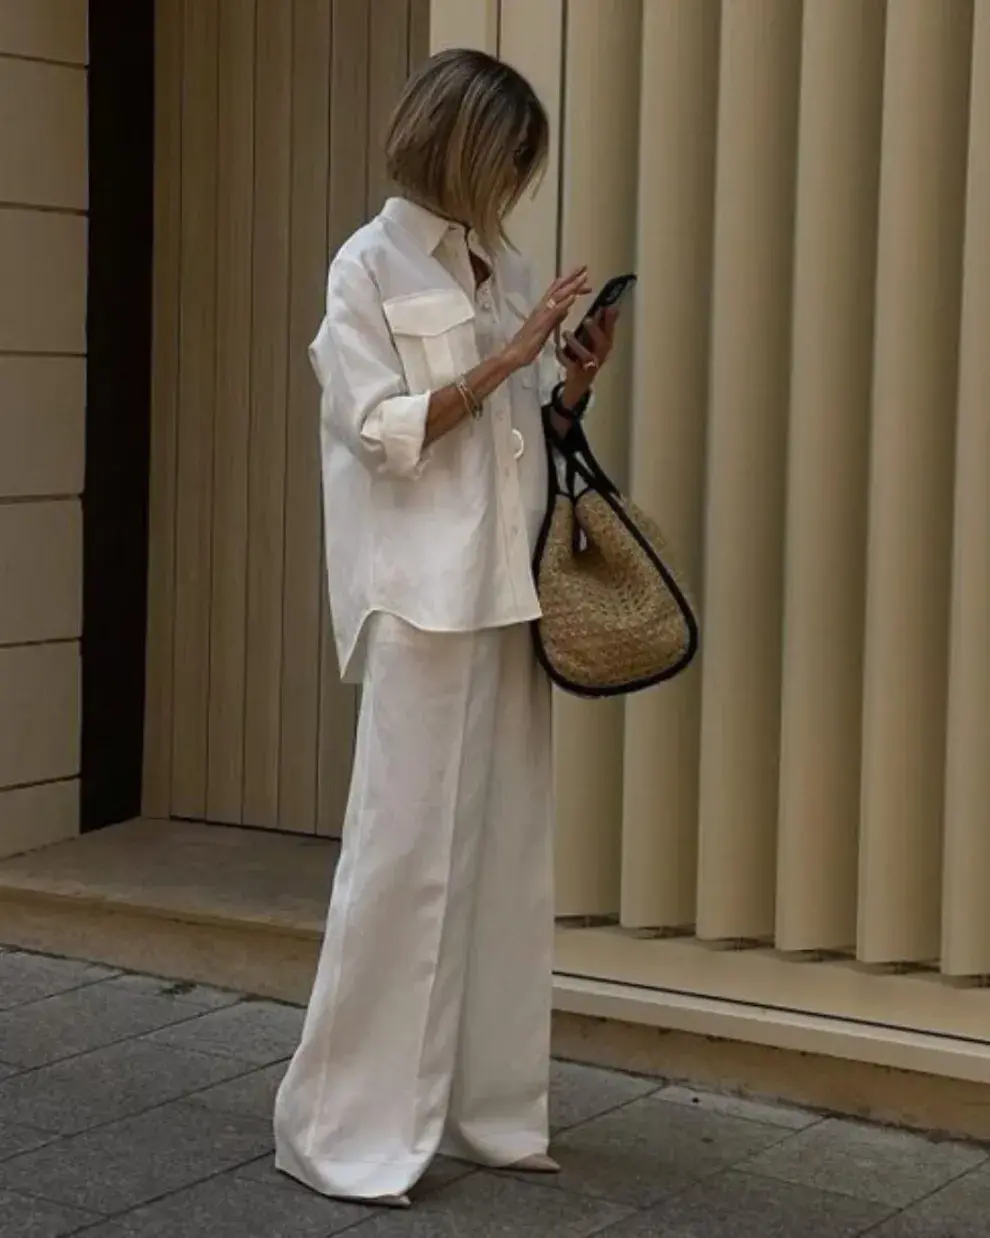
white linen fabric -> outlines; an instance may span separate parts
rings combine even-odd
[[[514,253],[484,254],[475,237],[404,200],[395,199],[345,246],[331,266],[326,317],[310,352],[323,388],[321,426],[330,597],[342,671],[364,687],[343,841],[317,973],[300,1044],[278,1093],[274,1117],[277,1166],[323,1194],[359,1199],[405,1194],[439,1150],[489,1165],[507,1165],[546,1150],[553,912],[551,845],[552,799],[549,681],[536,662],[528,622],[539,614],[530,561],[546,505],[547,477],[540,408],[559,376],[551,345],[537,364],[515,375],[486,401],[485,411],[423,450],[428,396],[504,344],[531,310],[526,265]],[[493,273],[476,291],[472,249]]]
[[[550,691],[524,624],[463,634],[425,634],[390,616],[380,614],[371,623],[353,782],[326,932],[300,1046],[279,1091],[275,1111],[276,1166],[323,1194],[351,1199],[403,1194],[421,1177],[437,1150],[497,1167],[546,1151],[553,911],[552,902]]]
[[[365,624],[372,613],[390,613],[427,632],[466,632],[534,620],[540,612],[532,574],[531,551],[546,508],[547,482],[540,410],[560,376],[551,342],[538,362],[517,372],[490,396],[481,419],[465,418],[455,429],[423,450],[429,394],[455,380],[514,336],[532,308],[531,276],[525,260],[506,247],[489,256],[473,234],[405,199],[392,198],[378,216],[343,245],[330,266],[325,317],[309,352],[322,389],[321,424],[326,552],[333,623],[342,675],[348,681],[361,682]],[[492,269],[492,277],[476,290],[470,249]]]

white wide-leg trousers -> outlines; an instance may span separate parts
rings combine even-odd
[[[437,1150],[498,1167],[546,1150],[553,911],[551,829],[550,693],[525,625],[463,634],[422,633],[389,616],[378,616],[370,638],[350,800],[323,946],[301,1042],[277,1097],[274,1115],[277,1167],[326,1195],[363,1198],[404,1193],[418,1180]]]

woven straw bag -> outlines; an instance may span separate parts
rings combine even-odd
[[[689,665],[698,648],[698,625],[690,601],[669,560],[665,539],[655,522],[621,494],[596,461],[579,421],[574,421],[563,438],[555,433],[547,415],[545,421],[550,483],[548,507],[534,556],[534,572],[543,616],[533,624],[537,656],[553,682],[567,692],[586,697],[604,697],[632,693],[673,677]]]

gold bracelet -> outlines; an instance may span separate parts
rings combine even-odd
[[[455,385],[462,399],[466,412],[475,419],[480,418],[483,410],[483,405],[467,382],[466,376],[462,375],[456,380]]]

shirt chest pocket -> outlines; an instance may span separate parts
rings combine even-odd
[[[478,364],[478,352],[475,334],[474,307],[466,294],[455,290],[433,290],[386,300],[383,308],[395,346],[400,358],[410,394],[426,393],[447,385]]]

